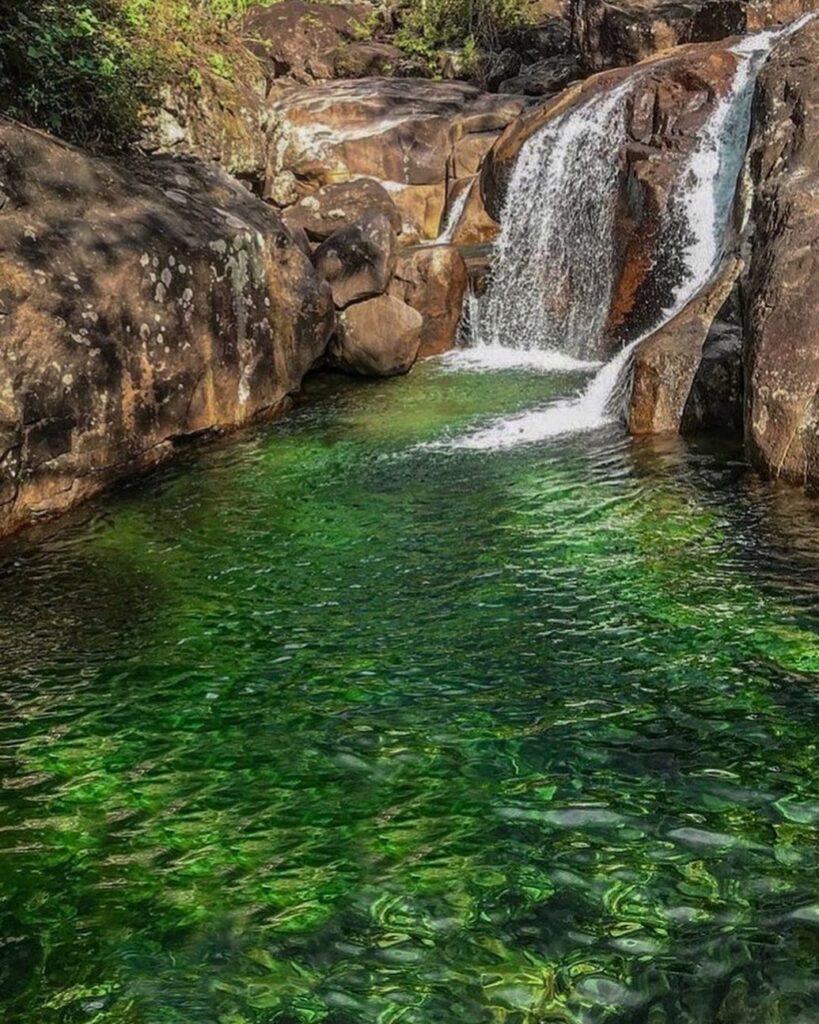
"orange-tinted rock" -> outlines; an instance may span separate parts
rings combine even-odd
[[[455,346],[467,285],[467,271],[464,259],[456,247],[449,245],[435,245],[406,250],[400,254],[389,292],[418,311],[424,317],[418,356],[425,357],[442,353]]]
[[[819,298],[819,82],[815,71],[819,60],[819,24],[814,21],[778,45],[758,77],[749,165],[755,193],[751,214],[753,250],[748,276],[743,289],[745,300],[746,439],[752,459],[766,474],[806,485],[811,491],[819,491],[819,330],[816,323]]]
[[[171,456],[176,439],[240,425],[277,412],[324,350],[334,319],[329,289],[293,243],[275,212],[216,167],[191,161],[131,157],[121,162],[96,160],[41,134],[11,125],[0,125],[0,173],[4,197],[0,226],[0,532],[7,532],[43,515],[67,509],[117,479]]]
[[[469,188],[469,193],[459,219],[453,230],[452,239],[453,244],[464,246],[484,244],[495,240],[500,230],[500,224],[487,213],[482,196],[480,178],[476,177],[470,182],[458,183],[452,197],[452,203],[457,198],[458,188]]]

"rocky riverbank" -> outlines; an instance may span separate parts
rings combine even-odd
[[[691,154],[703,125],[728,90],[738,62],[726,37],[790,18],[811,6],[808,2],[641,4],[576,3],[556,8],[510,42],[506,63],[484,76],[483,85],[410,77],[387,38],[363,44],[357,29],[371,13],[365,5],[332,7],[289,0],[247,15],[248,41],[257,58],[257,77],[227,82],[209,75],[196,93],[171,91],[146,125],[140,151],[119,159],[94,157],[8,120],[0,126],[0,534],[66,509],[116,480],[168,458],[185,439],[277,415],[311,369],[322,366],[368,377],[405,373],[418,358],[446,351],[455,343],[469,274],[461,247],[495,238],[509,176],[524,140],[572,107],[622,82],[632,62],[644,60],[629,108],[617,219],[617,278],[606,337],[609,352],[653,323],[679,272],[665,228],[674,177]],[[764,472],[819,489],[819,351],[810,319],[819,276],[810,253],[817,232],[814,194],[819,26],[812,22],[778,46],[758,80],[748,156],[730,254],[706,293],[637,349],[628,424],[633,433],[744,429],[750,455]]]

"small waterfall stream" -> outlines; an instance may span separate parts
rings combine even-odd
[[[524,143],[509,186],[490,290],[472,309],[473,347],[464,354],[464,361],[499,367],[530,362],[542,368],[565,369],[573,363],[579,368],[598,351],[613,288],[614,221],[619,169],[615,155],[625,136],[624,106],[635,79],[631,79],[563,115]],[[723,259],[726,228],[744,157],[756,74],[776,42],[815,15],[807,15],[785,28],[751,35],[731,48],[740,58],[729,93],[714,109],[695,150],[677,179],[678,198],[671,208],[687,241],[682,256],[684,276],[655,325],[628,344],[599,370],[580,395],[496,423],[454,440],[456,447],[497,448],[600,427],[620,414],[629,389],[628,365],[635,346],[678,314],[710,280]]]

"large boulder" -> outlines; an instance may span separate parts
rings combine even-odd
[[[777,46],[757,81],[749,168],[755,191],[752,209],[753,250],[745,292],[746,438],[751,457],[765,473],[807,485],[812,490],[819,489],[819,332],[816,311],[819,307],[819,77],[815,74],[819,59],[819,23],[814,21]]]
[[[392,295],[382,295],[367,301],[353,305],[340,314],[336,333],[330,343],[327,354],[327,365],[349,373],[373,377],[391,377],[408,372],[418,357],[423,321],[421,314],[404,302]]]
[[[501,83],[499,92],[545,98],[557,94],[573,82],[584,77],[578,58],[573,54],[563,54],[541,60],[522,68],[519,74]]]
[[[338,230],[349,226],[367,213],[380,213],[386,217],[395,231],[400,231],[402,223],[401,216],[390,194],[377,182],[371,179],[361,178],[353,181],[324,186],[285,211],[283,218],[289,229],[303,229],[309,239],[315,242],[323,242]]]
[[[702,349],[702,357],[685,404],[680,425],[680,433],[684,435],[707,434],[720,434],[740,438],[743,431],[743,401],[744,389],[742,355],[742,334],[738,324],[718,321],[711,328]]]
[[[491,139],[516,118],[526,103],[523,98],[488,94],[462,82],[433,82],[423,79],[373,78],[329,83],[309,89],[289,89],[271,103],[272,132],[267,177],[267,190],[275,191],[282,176],[291,176],[309,191],[333,183],[368,177],[378,180],[389,190],[410,229],[425,237],[434,237],[435,229],[430,235],[431,211],[442,212],[451,180],[463,163],[455,159],[456,148],[463,152],[464,138],[481,134],[481,146],[487,149]]]
[[[120,163],[91,158],[38,132],[0,124],[0,508],[0,532],[6,533],[38,517],[66,509],[115,480],[171,456],[177,440],[275,415],[324,351],[335,319],[329,289],[291,240],[276,213],[216,167],[191,161],[131,157]]]
[[[452,348],[456,342],[468,280],[466,264],[459,250],[451,245],[434,245],[405,250],[400,254],[389,292],[420,312],[423,320],[418,356],[422,358],[440,354]]]
[[[352,43],[370,31],[373,9],[366,4],[305,2],[301,0],[283,0],[272,5],[254,6],[246,14],[242,26],[247,45],[268,67],[271,78],[287,75],[299,82],[306,83],[334,78],[339,47],[345,43]]]
[[[583,4],[577,4],[572,21],[574,44],[586,67],[593,71],[636,63],[647,57],[681,44],[714,41],[786,23],[818,7],[816,0],[625,0],[584,0]]]
[[[628,426],[631,434],[681,433],[685,411],[689,409],[688,427],[691,431],[698,419],[706,419],[706,413],[698,417],[695,409],[689,407],[694,383],[704,362],[704,347],[716,318],[727,299],[741,270],[741,263],[732,257],[706,289],[660,329],[636,346],[633,361],[632,389],[628,411]],[[713,405],[711,382],[701,376],[695,401],[702,407]],[[709,367],[716,370],[715,352],[712,348]]]
[[[336,308],[343,309],[353,303],[382,294],[387,290],[395,270],[397,258],[397,244],[395,232],[389,219],[382,213],[370,212],[356,222],[337,231],[316,250],[314,261],[318,273],[329,282]]]

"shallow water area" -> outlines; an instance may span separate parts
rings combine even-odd
[[[819,508],[807,498],[760,483],[731,445],[629,441],[616,424],[512,447],[465,448],[451,442],[583,390],[590,373],[510,367],[491,373],[452,358],[426,362],[407,378],[374,385],[318,377],[287,421],[207,448],[87,509],[35,546],[20,540],[5,550],[0,589],[3,713],[0,722],[0,1019],[23,1024],[268,1024],[272,1022],[687,1024],[808,1024],[819,1006]]]

